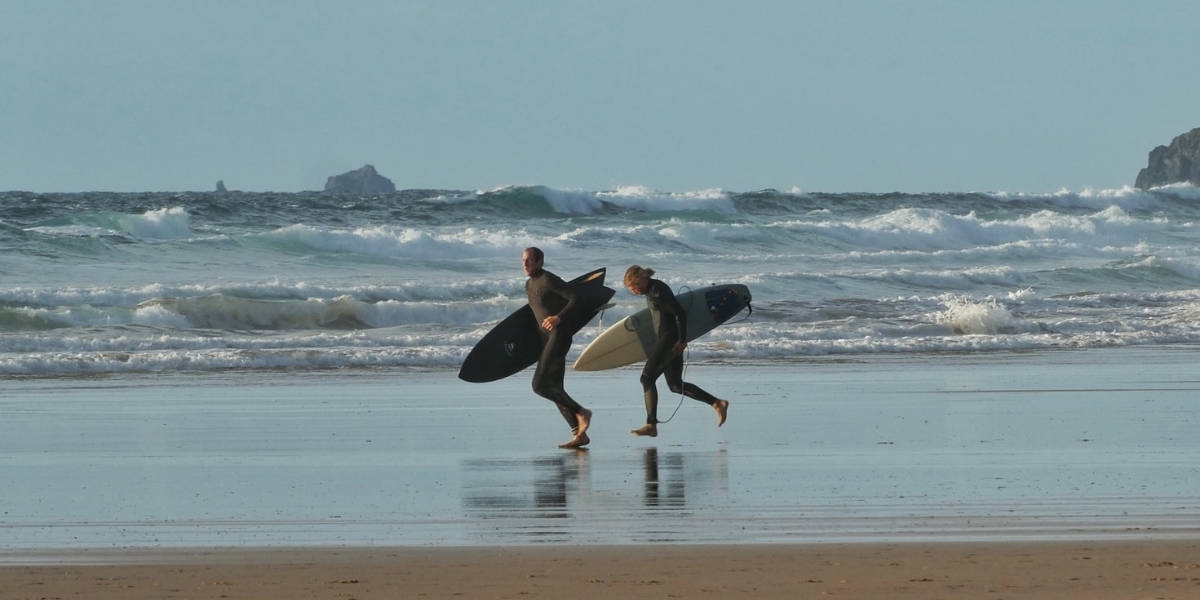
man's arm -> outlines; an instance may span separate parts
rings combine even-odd
[[[557,316],[563,318],[571,312],[578,304],[578,294],[573,290],[568,288],[564,283],[553,288],[551,292],[566,300],[566,304],[558,311]]]

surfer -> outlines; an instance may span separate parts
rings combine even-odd
[[[558,446],[562,448],[581,448],[590,442],[587,433],[592,412],[575,402],[564,389],[566,357],[572,343],[573,332],[559,326],[563,316],[568,314],[577,306],[577,295],[565,286],[564,281],[556,275],[544,269],[544,252],[535,246],[524,249],[522,259],[524,271],[529,278],[525,285],[529,305],[539,326],[538,330],[541,336],[542,348],[532,382],[533,392],[554,402],[572,430],[573,438]]]
[[[627,269],[624,278],[624,285],[633,294],[646,296],[648,307],[658,322],[657,341],[649,352],[640,380],[642,384],[647,415],[646,425],[630,431],[636,436],[657,436],[657,411],[658,397],[656,383],[657,377],[663,375],[672,393],[678,393],[712,406],[717,414],[719,428],[726,421],[729,401],[716,398],[696,385],[683,381],[683,352],[686,347],[687,315],[667,284],[652,277],[656,272],[652,269],[634,265]]]

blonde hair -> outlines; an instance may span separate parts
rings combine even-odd
[[[644,284],[656,273],[653,269],[640,266],[635,264],[631,266],[626,270],[623,281],[627,287],[634,283],[640,283]]]

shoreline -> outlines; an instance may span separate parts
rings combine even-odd
[[[1153,598],[1182,600],[1200,595],[1200,539],[1139,541],[943,542],[775,545],[674,545],[462,547],[217,549],[127,549],[89,556],[90,563],[50,562],[0,566],[0,600],[82,596],[97,600],[128,600],[174,598],[254,598],[262,600],[309,598],[561,598],[568,592],[591,598],[737,597],[756,598],[837,597],[862,598],[1032,599],[1087,600]]]

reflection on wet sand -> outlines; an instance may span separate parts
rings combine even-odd
[[[551,518],[567,518],[568,496],[576,491],[582,478],[587,476],[588,452],[580,450],[551,456],[528,459],[479,459],[464,461],[464,507],[482,519],[509,516]]]
[[[654,446],[631,454],[597,458],[587,451],[581,451],[521,459],[471,459],[463,462],[463,506],[468,519],[477,523],[483,538],[521,538],[525,541],[556,541],[579,540],[580,528],[602,526],[610,537],[616,532],[612,528],[629,528],[628,537],[632,540],[644,535],[669,536],[671,531],[664,531],[664,517],[691,519],[688,490],[707,504],[722,500],[728,491],[728,476],[724,450],[706,453],[662,452]]]
[[[660,463],[657,448],[652,447],[645,449],[644,457],[645,483],[644,503],[647,508],[667,507],[676,508],[682,508],[686,505],[685,494],[685,487],[682,475],[683,469],[683,458],[681,454],[675,453],[668,453],[664,458],[660,467]],[[660,482],[660,468],[666,472],[665,481]]]

